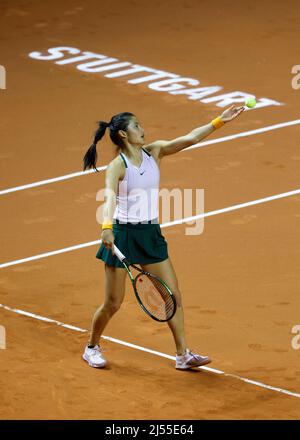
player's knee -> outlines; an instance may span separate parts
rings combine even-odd
[[[108,301],[105,306],[106,306],[106,308],[109,312],[111,315],[115,313],[120,309],[122,302],[123,301],[117,300],[111,300],[113,301]]]

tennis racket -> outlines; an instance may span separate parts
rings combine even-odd
[[[143,270],[131,263],[114,244],[114,252],[117,257],[122,263],[127,271],[131,281],[135,295],[139,304],[144,311],[153,319],[160,322],[165,322],[170,320],[174,316],[177,307],[176,300],[172,292],[166,283],[161,279],[155,275]],[[135,269],[138,273],[133,275],[131,268]]]

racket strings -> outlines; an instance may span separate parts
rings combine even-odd
[[[141,301],[146,309],[155,317],[160,320],[167,320],[173,315],[175,306],[173,298],[169,291],[164,284],[154,277],[150,275],[142,274],[137,277],[136,282],[136,288]]]

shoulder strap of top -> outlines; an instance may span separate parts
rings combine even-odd
[[[151,157],[151,155],[148,151],[143,148],[142,149],[147,155]]]
[[[126,161],[122,153],[120,153],[120,155],[124,162],[126,168],[128,168],[127,162]]]

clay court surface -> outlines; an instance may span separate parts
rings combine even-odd
[[[107,340],[102,342],[111,366],[104,370],[91,369],[80,357],[88,334],[0,307],[0,324],[6,328],[6,349],[0,350],[0,418],[8,419],[298,419],[300,415],[300,351],[292,348],[292,327],[300,323],[299,269],[300,193],[206,217],[202,235],[185,235],[185,224],[162,228],[183,296],[187,337],[191,349],[212,356],[210,367],[226,374],[203,369],[189,372],[176,371],[172,360]],[[1,91],[1,190],[12,188],[81,171],[83,155],[90,144],[97,120],[109,120],[113,114],[123,111],[135,112],[145,129],[146,143],[159,139],[172,139],[208,122],[223,111],[215,102],[206,103],[152,90],[146,84],[132,85],[123,77],[113,79],[77,70],[74,64],[58,65],[51,61],[38,61],[27,56],[34,51],[45,53],[52,47],[69,46],[196,79],[203,85],[221,85],[220,94],[239,90],[285,104],[251,110],[210,136],[209,140],[298,119],[300,91],[291,87],[291,67],[299,62],[299,34],[300,4],[295,1],[151,1],[3,1],[1,5],[0,63],[7,69],[7,89]],[[205,213],[299,189],[300,124],[277,129],[185,151],[163,159],[161,167],[161,188],[205,188]],[[1,194],[1,264],[94,241],[100,239],[100,225],[96,222],[97,192],[105,185],[103,171]],[[1,268],[0,301],[2,305],[89,330],[92,314],[102,301],[105,267],[95,256],[99,244],[86,247]],[[104,335],[172,356],[176,355],[168,325],[154,322],[141,311],[127,281],[127,293],[123,307],[106,328]],[[115,155],[107,135],[99,145],[98,166],[106,165]],[[240,377],[255,381],[266,386],[244,382]]]

